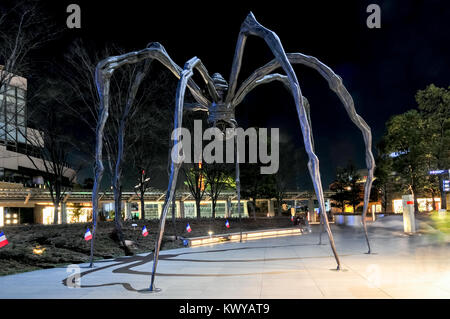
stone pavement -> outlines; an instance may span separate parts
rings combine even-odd
[[[278,298],[450,298],[450,250],[448,244],[437,242],[436,236],[423,234],[411,236],[403,235],[401,216],[388,216],[369,224],[369,234],[374,254],[367,255],[362,228],[332,225],[338,251],[343,267],[343,271],[335,271],[336,264],[329,245],[327,236],[323,234],[323,245],[318,245],[318,228],[306,235],[262,239],[239,243],[227,243],[204,247],[175,249],[161,252],[155,286],[162,289],[160,293],[141,293],[149,286],[153,255],[147,254],[98,262],[94,269],[87,268],[87,264],[79,265],[81,273],[78,287],[70,288],[62,282],[74,271],[67,267],[34,271],[26,273],[0,277],[0,298],[180,298],[235,298],[239,299]]]

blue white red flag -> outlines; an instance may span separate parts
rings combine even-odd
[[[191,232],[191,228],[189,224],[189,222],[186,227],[187,232]]]
[[[291,220],[293,223],[294,220],[294,216],[292,214],[291,216]]]
[[[5,246],[9,243],[6,237],[2,231],[0,234],[0,248]]]
[[[229,222],[227,219],[225,225],[228,229],[230,226]]]
[[[87,228],[87,230],[84,236],[84,238],[87,242],[88,241],[92,239],[92,235],[89,228]]]
[[[142,234],[145,238],[148,234],[148,232],[146,226],[143,226],[142,233]]]

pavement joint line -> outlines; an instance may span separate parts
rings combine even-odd
[[[323,298],[325,298],[325,295],[321,288],[320,288],[318,284],[314,278],[309,270],[304,263],[304,259],[300,259],[301,263],[303,263],[303,266],[311,279],[319,291]],[[296,252],[297,256],[300,257],[302,257],[298,255],[298,252]]]
[[[367,278],[363,275],[361,274],[357,271],[351,268],[350,266],[346,265],[346,267],[354,273],[358,275],[359,276],[364,279],[365,282],[366,280],[366,283],[369,283]],[[394,299],[395,299],[395,298],[385,291],[380,287],[376,287],[377,289],[389,297],[389,298]]]

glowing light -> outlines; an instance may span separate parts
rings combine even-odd
[[[388,155],[392,158],[393,158],[397,157],[401,155],[407,154],[409,152],[407,151],[401,151],[397,152],[393,152]]]
[[[42,255],[46,249],[47,248],[41,248],[40,246],[36,246],[33,250],[33,254],[40,255]]]
[[[297,235],[301,235],[300,228],[289,228],[287,229],[275,229],[259,231],[252,231],[246,232],[242,234],[242,240],[250,240],[266,238]],[[212,237],[212,233],[209,237],[197,237],[189,239],[189,246],[193,247],[196,246],[201,246],[205,245],[218,244],[226,242],[236,242],[240,241],[240,233],[233,233],[231,234],[219,234]]]

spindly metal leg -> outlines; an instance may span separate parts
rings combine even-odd
[[[144,60],[151,59],[157,60],[166,67],[179,79],[182,70],[168,55],[164,48],[161,44],[155,42],[148,45],[148,47],[142,50],[128,53],[118,56],[113,56],[99,62],[96,67],[95,74],[95,80],[99,97],[99,109],[96,130],[95,162],[94,167],[94,185],[92,193],[93,215],[93,238],[91,241],[91,249],[90,266],[93,267],[93,261],[94,243],[96,236],[96,230],[98,207],[98,196],[99,188],[103,175],[104,168],[102,160],[103,142],[103,132],[109,113],[110,79],[115,70],[126,64],[134,64]],[[187,85],[197,103],[197,108],[207,108],[210,104],[209,100],[203,96],[200,89],[192,79],[189,79]]]
[[[236,170],[236,188],[238,204],[237,203],[240,226],[240,242],[242,242],[242,218],[241,213],[242,215],[240,201],[241,196],[240,191],[240,176],[239,157],[239,150],[237,141],[237,137],[235,134],[235,146],[236,162],[235,166]]]
[[[324,214],[325,208],[319,168],[319,161],[316,155],[315,155],[312,143],[312,135],[306,111],[303,103],[303,99],[297,78],[287,58],[278,36],[258,23],[251,13],[244,22],[242,28],[241,32],[258,36],[264,39],[287,75],[297,108],[298,113],[303,135],[306,151],[309,157],[308,167],[313,180],[313,184],[315,189],[316,195],[319,202],[320,211],[323,217],[330,242],[337,264],[337,268],[340,269],[340,261],[336,249],[333,237],[326,214]]]
[[[311,140],[311,132],[307,117],[305,108],[303,104],[301,91],[297,78],[289,62],[284,50],[278,37],[275,33],[259,24],[251,12],[242,25],[238,40],[238,45],[235,52],[232,74],[230,81],[230,89],[234,91],[242,57],[243,47],[246,35],[254,35],[263,38],[273,53],[277,61],[286,73],[296,106],[303,136],[306,151],[309,158],[308,166],[310,174],[312,178],[314,187],[319,204],[321,213],[325,212],[325,208],[319,168],[319,161],[313,150]],[[340,261],[336,249],[333,237],[326,214],[323,214],[326,228],[333,253],[337,263],[337,269],[340,269]]]
[[[175,191],[178,173],[183,160],[183,155],[182,144],[179,140],[178,132],[173,135],[174,141],[172,153],[172,159],[171,172],[169,180],[168,190],[166,194],[166,198],[164,204],[162,214],[160,218],[160,227],[155,247],[151,281],[149,289],[151,291],[155,291],[154,283],[158,261],[160,248],[165,226],[165,222],[169,207]],[[200,64],[200,60],[197,58],[193,58],[185,64],[184,69],[181,74],[177,89],[175,105],[174,129],[180,129],[182,124],[184,98],[188,80],[193,76],[193,69]]]
[[[362,216],[362,221],[369,254],[371,251],[365,218],[368,208],[371,188],[373,180],[375,165],[375,161],[372,152],[372,139],[370,127],[367,124],[356,112],[353,100],[351,96],[343,84],[341,78],[336,74],[326,65],[314,57],[298,53],[287,53],[286,56],[290,63],[295,64],[302,64],[312,68],[319,72],[321,76],[326,79],[331,89],[337,94],[348,114],[350,118],[360,130],[363,136],[365,147],[366,166],[368,170],[368,173],[365,185],[364,200],[364,204]],[[269,82],[274,80],[278,80],[282,82],[287,86],[288,82],[288,78],[282,75],[270,73],[281,66],[279,59],[275,59],[258,69],[244,81],[231,102],[233,108],[255,87],[260,84]]]

